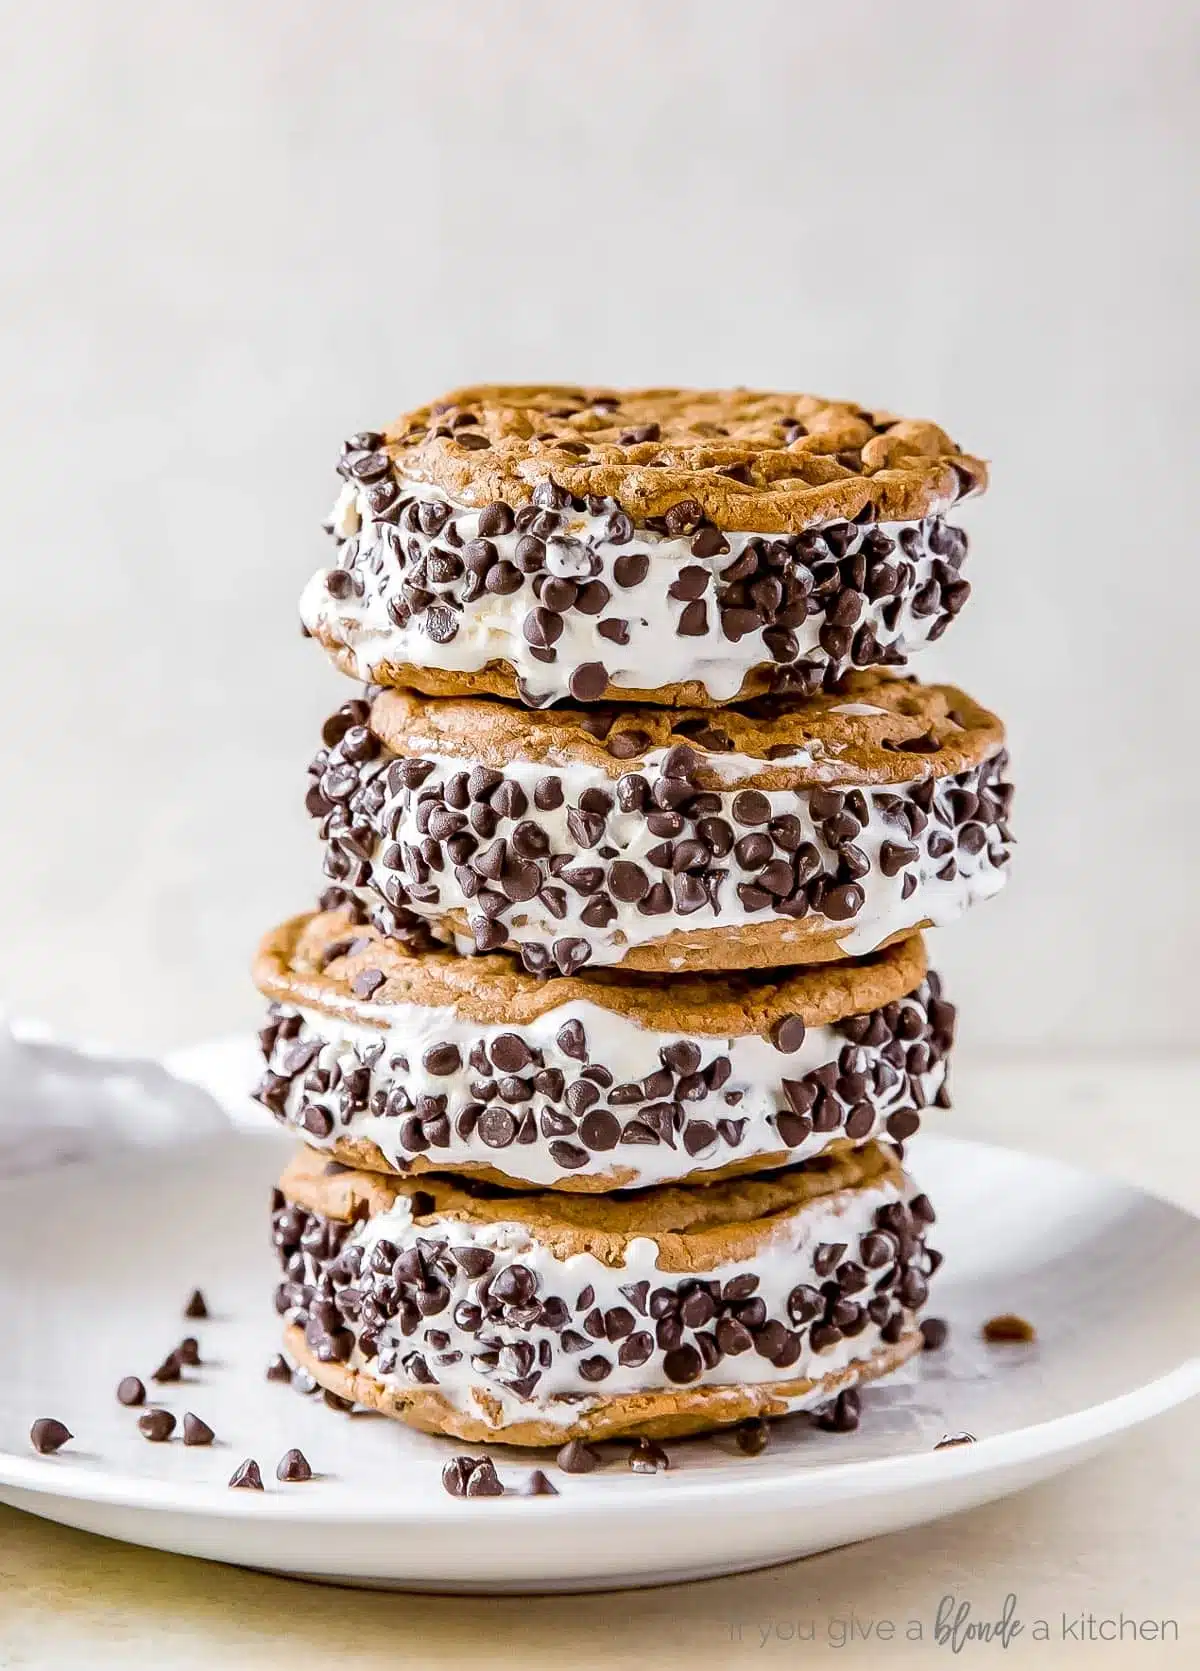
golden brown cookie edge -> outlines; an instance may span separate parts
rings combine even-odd
[[[560,1261],[586,1252],[612,1268],[624,1265],[629,1241],[646,1236],[656,1241],[660,1270],[701,1273],[723,1263],[753,1260],[779,1236],[783,1228],[814,1202],[886,1184],[899,1186],[905,1177],[896,1150],[875,1141],[856,1148],[816,1156],[801,1166],[728,1178],[699,1188],[670,1184],[655,1186],[619,1200],[610,1195],[562,1192],[537,1187],[495,1197],[470,1195],[450,1173],[426,1173],[418,1177],[355,1171],[329,1172],[325,1153],[301,1146],[280,1178],[279,1187],[287,1200],[321,1216],[347,1223],[388,1211],[401,1196],[423,1195],[434,1202],[419,1218],[436,1217],[469,1224],[519,1223]]]
[[[1000,719],[957,686],[921,683],[912,677],[869,671],[848,676],[839,691],[785,704],[779,712],[731,706],[719,710],[624,707],[615,711],[609,735],[636,730],[645,740],[634,753],[618,758],[583,723],[603,713],[604,705],[532,709],[477,696],[427,697],[413,690],[380,690],[372,703],[369,723],[374,736],[399,757],[439,756],[481,762],[499,768],[520,761],[552,768],[579,761],[614,779],[645,770],[646,755],[682,745],[694,755],[693,780],[702,788],[733,791],[739,788],[798,789],[885,786],[953,775],[983,763],[1003,747],[1006,735]],[[710,752],[676,728],[691,718],[724,733],[732,745],[728,752]],[[787,746],[810,751],[811,763],[770,761],[766,750]],[[898,746],[930,737],[937,743],[935,750],[915,752]],[[868,715],[837,712],[848,706],[876,706],[882,712]]]
[[[803,1378],[783,1382],[672,1388],[598,1398],[569,1425],[536,1420],[492,1425],[459,1410],[429,1388],[394,1389],[347,1365],[322,1362],[310,1351],[299,1326],[286,1325],[283,1338],[285,1351],[324,1388],[346,1399],[423,1431],[474,1443],[498,1443],[531,1448],[558,1447],[572,1439],[593,1440],[640,1436],[662,1440],[702,1433],[757,1417],[776,1417],[788,1414],[787,1400],[820,1392],[813,1404],[832,1400],[840,1391],[892,1373],[921,1349],[920,1331],[914,1328],[893,1345],[879,1347],[868,1357],[818,1380]]]
[[[335,912],[298,915],[268,932],[257,951],[251,972],[264,997],[297,1007],[312,1008],[358,1024],[383,1026],[379,1009],[407,1003],[455,1008],[459,1015],[484,1025],[529,1025],[546,1013],[574,1002],[590,1002],[651,1030],[720,1037],[769,1036],[773,1024],[784,1016],[799,1015],[807,1026],[825,1025],[878,1008],[917,989],[927,970],[925,947],[918,933],[899,934],[876,952],[851,960],[837,950],[832,960],[800,959],[798,968],[783,962],[778,981],[758,980],[745,991],[721,994],[722,976],[752,972],[756,964],[732,965],[736,947],[725,948],[724,940],[705,942],[699,949],[717,960],[693,971],[697,979],[680,981],[676,959],[681,948],[673,935],[662,941],[661,984],[630,984],[612,970],[542,980],[528,974],[511,958],[493,954],[464,958],[447,948],[416,954],[367,925],[352,925],[345,913]],[[354,997],[348,983],[369,968],[384,973],[384,984],[367,1000]],[[320,967],[323,948],[349,937],[367,944]],[[683,937],[730,936],[730,930],[691,931]],[[639,969],[628,959],[616,970]],[[653,954],[654,946],[635,949]]]

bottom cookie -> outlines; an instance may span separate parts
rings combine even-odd
[[[571,1438],[669,1437],[820,1406],[849,1387],[891,1371],[921,1347],[917,1319],[941,1256],[924,1244],[934,1212],[887,1149],[870,1146],[787,1170],[695,1188],[665,1188],[595,1197],[516,1191],[429,1175],[418,1180],[356,1172],[306,1150],[288,1167],[274,1201],[273,1234],[284,1270],[275,1301],[286,1322],[286,1347],[327,1389],[423,1429],[471,1441],[554,1447]]]

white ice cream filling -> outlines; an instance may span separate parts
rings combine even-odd
[[[834,1144],[886,1136],[890,1116],[930,1105],[946,1078],[945,1039],[930,1047],[929,1003],[951,1010],[924,985],[876,1014],[871,1043],[854,1043],[834,1025],[808,1028],[798,1049],[783,1051],[766,1037],[665,1033],[590,1001],[564,1003],[526,1024],[483,1024],[460,1016],[453,1007],[412,1003],[372,1007],[380,1025],[362,1025],[309,1007],[281,1006],[266,1066],[287,1083],[285,1097],[268,1102],[315,1147],[330,1148],[343,1138],[374,1143],[390,1166],[403,1173],[418,1154],[429,1167],[486,1166],[535,1184],[555,1184],[572,1175],[620,1173],[622,1187],[643,1187],[781,1152],[788,1164],[809,1159]],[[828,1082],[817,1094],[829,1117],[795,1141],[812,1117],[796,1118],[810,1097],[796,1094],[801,1081],[823,1068]],[[514,1071],[504,1071],[505,1046],[531,1058]],[[657,1111],[658,1138],[643,1116],[648,1105]]]
[[[473,584],[461,555],[479,536],[481,509],[453,500],[432,485],[399,478],[402,503],[448,505],[456,542],[374,516],[363,485],[347,481],[329,523],[341,546],[340,564],[315,573],[301,596],[301,616],[309,631],[343,647],[347,672],[369,683],[385,662],[470,674],[497,662],[510,666],[533,705],[582,694],[575,681],[580,669],[602,666],[614,688],[652,690],[687,681],[701,682],[715,703],[734,699],[751,669],[776,664],[804,665],[817,678],[833,662],[839,674],[853,663],[850,652],[830,654],[826,604],[843,597],[836,623],[855,636],[866,628],[878,649],[852,665],[901,660],[940,633],[967,591],[956,575],[966,547],[960,530],[945,530],[937,510],[921,522],[823,524],[843,531],[832,554],[818,543],[823,527],[808,531],[809,547],[798,562],[845,564],[864,551],[887,582],[809,599],[809,613],[780,640],[769,617],[731,637],[717,600],[746,548],[779,541],[784,535],[726,532],[720,553],[696,555],[692,535],[675,536],[636,526],[632,538],[615,545],[609,538],[610,510],[558,512],[559,532],[547,538],[544,575],[606,590],[559,614],[561,632],[549,647],[530,642],[526,620],[539,604],[530,572],[511,591],[495,592]],[[520,569],[518,528],[489,537],[500,561]],[[645,578],[622,585],[630,557],[646,559]],[[406,598],[426,599],[412,612]]]
[[[521,791],[522,811],[499,819],[479,848],[512,838],[518,825],[529,824],[544,833],[547,855],[572,855],[566,875],[553,874],[547,856],[534,860],[541,874],[536,894],[519,900],[504,899],[502,880],[485,886],[466,863],[432,867],[423,853],[431,801],[475,762],[430,752],[420,756],[430,769],[417,788],[407,787],[388,771],[392,759],[384,755],[361,766],[357,794],[335,810],[327,825],[326,874],[350,887],[369,906],[372,894],[427,919],[444,938],[448,912],[461,912],[469,923],[498,920],[508,944],[537,949],[526,961],[534,973],[543,973],[551,957],[565,973],[579,965],[559,954],[573,942],[583,942],[590,965],[619,964],[629,948],[649,945],[676,931],[741,928],[789,917],[780,897],[761,892],[762,862],[747,867],[734,849],[707,862],[713,884],[680,908],[649,915],[638,900],[620,899],[609,884],[608,867],[620,860],[639,867],[651,883],[665,883],[678,893],[681,879],[659,861],[667,842],[652,830],[645,811],[621,811],[612,777],[588,763],[511,761],[503,769],[505,779]],[[956,775],[859,789],[869,815],[849,844],[859,857],[861,902],[849,920],[811,910],[847,956],[863,955],[923,923],[946,925],[1005,885],[1008,836],[1000,821],[973,822],[974,842],[968,846],[952,797],[990,782],[1000,765],[991,761]],[[767,830],[777,818],[799,821],[798,841],[816,848],[827,873],[836,875],[842,855],[829,845],[810,807],[811,789],[758,791],[769,805],[769,822],[749,827],[736,817],[739,789],[711,791],[715,813],[739,837]],[[912,841],[894,815],[895,803],[919,791],[932,795],[926,826]],[[612,805],[591,848],[581,844],[577,831],[580,802],[584,796],[601,796]],[[373,837],[368,857],[336,853],[340,831],[368,821]],[[549,775],[562,783],[562,804],[550,811],[538,808],[534,788]],[[881,861],[884,845],[912,853],[894,867]],[[602,880],[589,892],[573,884],[598,866]],[[490,920],[479,899],[485,888],[496,909]],[[746,884],[760,890],[749,905],[740,890]],[[788,860],[790,852],[775,845],[771,858]],[[469,810],[460,815],[463,833],[470,835]],[[696,835],[687,821],[678,840]],[[609,901],[597,918],[597,894]],[[797,925],[798,945],[808,930]]]

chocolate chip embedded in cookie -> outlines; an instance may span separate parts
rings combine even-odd
[[[573,1191],[642,1187],[686,1179],[700,1181],[790,1164],[875,1139],[900,1143],[916,1132],[921,1108],[942,1100],[955,1016],[916,936],[857,962],[751,974],[606,977],[603,972],[538,980],[504,953],[465,961],[449,950],[388,941],[343,911],[292,920],[266,937],[255,963],[255,979],[273,1005],[260,1038],[266,1069],[255,1095],[279,1120],[337,1161],[404,1174],[446,1170]]]
[[[1002,887],[1009,853],[1007,759],[1000,722],[960,691],[878,673],[853,676],[841,693],[807,700],[767,698],[719,713],[606,707],[533,712],[480,698],[433,700],[397,690],[347,704],[325,724],[324,746],[312,763],[307,805],[325,838],[325,873],[366,906],[384,933],[403,933],[417,920],[461,951],[515,948],[532,974],[571,973],[605,964],[668,972],[817,962],[865,954],[926,924],[942,925]]]
[[[896,664],[944,631],[966,602],[966,534],[944,517],[959,499],[986,486],[985,464],[961,452],[938,426],[809,396],[732,391],[608,391],[561,387],[465,388],[402,418],[390,431],[352,436],[338,468],[346,483],[329,523],[339,548],[336,565],[313,576],[300,605],[306,627],[353,677],[439,695],[484,694],[517,698],[528,705],[606,699],[707,707],[772,690],[811,694],[854,668]]]
[[[624,1198],[539,1191],[518,1193],[436,1175],[413,1181],[327,1167],[322,1157],[304,1150],[286,1171],[274,1200],[273,1235],[283,1270],[275,1304],[286,1322],[286,1349],[331,1391],[431,1432],[538,1447],[626,1434],[662,1438],[825,1405],[841,1391],[886,1372],[920,1349],[919,1314],[940,1258],[924,1241],[933,1213],[889,1151],[875,1145],[787,1170],[690,1189],[662,1188]]]

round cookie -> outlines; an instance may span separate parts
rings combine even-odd
[[[603,707],[532,712],[479,698],[432,700],[397,690],[347,704],[325,724],[324,746],[311,764],[307,805],[325,840],[325,874],[363,904],[384,933],[402,935],[418,920],[461,952],[515,948],[532,974],[571,973],[605,964],[665,973],[820,962],[865,954],[928,925],[943,925],[1002,886],[1009,854],[1007,761],[1000,722],[960,691],[875,672],[851,676],[842,692],[808,699],[765,698],[722,713]]]
[[[536,1447],[625,1434],[665,1437],[821,1405],[838,1391],[893,1367],[921,1346],[917,1320],[940,1256],[924,1244],[933,1211],[887,1150],[875,1145],[780,1172],[689,1189],[662,1188],[624,1197],[511,1192],[438,1176],[409,1180],[351,1171],[306,1149],[290,1165],[273,1200],[273,1237],[284,1272],[275,1303],[286,1322],[286,1346],[324,1387],[429,1431]]]
[[[290,921],[266,936],[255,963],[255,982],[273,1004],[261,1040],[266,1071],[254,1095],[283,1123],[339,1161],[386,1173],[469,1172],[499,1183],[593,1192],[682,1181],[709,1182],[738,1173],[781,1167],[876,1138],[900,1143],[916,1132],[920,1109],[945,1099],[946,1060],[956,1018],[916,936],[860,961],[760,974],[532,977],[504,953],[464,961],[447,948],[388,940],[344,910]]]
[[[857,667],[903,664],[908,654],[941,635],[966,602],[966,535],[943,514],[987,483],[984,463],[961,452],[938,426],[810,396],[752,392],[488,386],[462,389],[407,415],[388,432],[352,436],[337,467],[345,483],[328,525],[338,545],[337,563],[313,576],[301,600],[302,621],[346,672],[366,682],[411,687],[433,696],[476,694],[515,698],[529,706],[604,699],[702,708],[777,690],[807,695]]]

